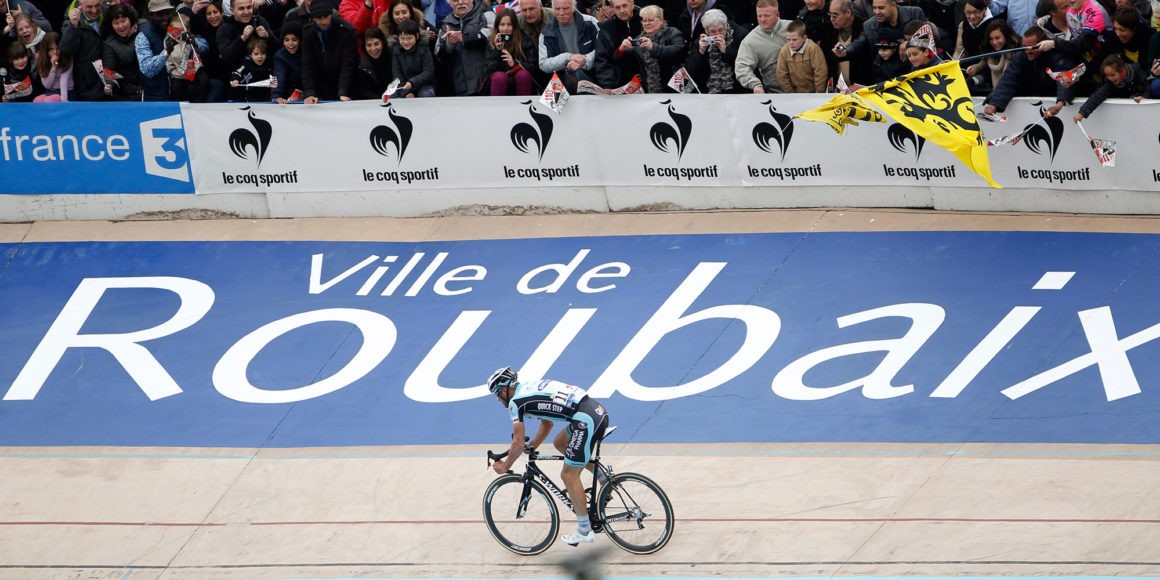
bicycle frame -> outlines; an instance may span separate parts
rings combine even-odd
[[[561,461],[565,459],[562,454],[542,455],[534,450],[527,450],[527,469],[523,475],[524,487],[521,496],[520,507],[516,517],[522,517],[526,503],[531,495],[530,481],[539,480],[570,512],[574,513],[574,506],[566,490],[559,487],[554,482],[545,472],[536,465],[536,461]],[[603,524],[599,519],[596,512],[596,502],[602,487],[598,478],[594,478],[591,495],[588,499],[587,510],[593,530],[600,531]],[[606,475],[612,476],[600,461],[599,452],[601,440],[596,445],[591,461],[594,465],[594,474],[603,471]],[[489,460],[495,460],[505,457],[508,453],[496,454],[488,451]]]

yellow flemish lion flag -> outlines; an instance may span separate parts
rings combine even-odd
[[[838,94],[822,105],[814,109],[796,115],[796,117],[807,120],[824,122],[831,126],[839,135],[843,134],[846,125],[858,125],[857,121],[880,122],[885,122],[883,115],[870,108],[867,103],[855,95],[849,94]]]
[[[967,85],[956,61],[948,61],[939,65],[919,70],[898,78],[858,90],[855,94],[876,106],[893,119],[928,141],[946,149],[995,188],[1002,187],[993,181],[985,142],[975,114]]]

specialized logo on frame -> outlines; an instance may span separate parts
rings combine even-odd
[[[393,168],[374,167],[361,169],[361,180],[366,183],[392,183],[399,185],[439,181],[439,166],[419,170],[409,170],[401,169],[402,163],[411,143],[414,132],[414,125],[411,119],[400,114],[392,103],[387,103],[380,106],[386,113],[386,119],[371,129],[369,136],[369,145],[376,154],[384,158],[394,160]]]
[[[717,164],[701,167],[685,167],[681,162],[693,135],[693,122],[689,116],[677,111],[671,100],[666,100],[658,103],[667,106],[666,118],[653,124],[648,131],[648,139],[655,149],[670,156],[675,155],[676,166],[651,166],[647,163],[642,164],[642,170],[645,177],[657,182],[702,180],[702,182],[719,178]]]
[[[528,120],[516,122],[509,131],[510,143],[518,153],[535,158],[536,166],[521,166],[509,167],[506,163],[502,167],[502,177],[507,180],[518,181],[553,181],[558,179],[577,178],[581,176],[579,164],[554,167],[543,167],[542,162],[552,138],[554,130],[554,123],[550,116],[537,110],[535,103],[530,100],[521,102],[521,106],[527,106]]]

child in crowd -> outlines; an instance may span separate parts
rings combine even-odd
[[[282,33],[282,48],[278,50],[274,56],[273,68],[276,84],[272,90],[272,99],[279,104],[295,101],[301,101],[300,91],[302,83],[301,78],[301,55],[300,50],[301,44],[302,28],[300,24],[291,20],[283,24]]]
[[[1147,76],[1138,64],[1125,61],[1121,55],[1115,54],[1106,57],[1101,65],[1104,81],[1081,106],[1073,121],[1077,123],[1088,117],[1108,98],[1131,98],[1138,103],[1149,93],[1149,82]]]
[[[231,74],[230,86],[235,90],[236,100],[240,102],[266,102],[271,101],[271,87],[248,87],[244,85],[272,79],[272,64],[268,59],[268,46],[265,39],[255,35],[247,41],[248,56],[244,60],[242,65]]]
[[[901,75],[905,70],[905,66],[899,55],[899,36],[897,31],[888,28],[880,30],[876,46],[877,54],[873,63],[873,83],[881,83]]]
[[[36,70],[44,89],[44,93],[32,99],[36,102],[69,102],[69,93],[73,90],[73,72],[71,55],[61,53],[59,45],[60,35],[55,32],[48,32],[38,47],[39,51]]]
[[[393,60],[392,69],[395,77],[401,81],[396,96],[415,97],[435,97],[434,60],[425,42],[419,42],[419,27],[416,22],[409,20],[399,23],[398,44],[392,48]]]
[[[786,30],[786,44],[782,47],[778,56],[776,72],[782,93],[821,93],[826,91],[826,85],[829,75],[824,53],[820,47],[806,36],[806,24],[802,20],[790,21]]]
[[[164,43],[167,55],[166,68],[170,82],[170,96],[172,100],[179,101],[204,102],[207,85],[207,80],[198,51],[197,39],[189,32],[187,16],[176,12],[170,21]]]
[[[3,93],[0,97],[0,102],[31,102],[44,91],[39,78],[31,65],[32,54],[22,42],[13,42],[8,46],[7,55],[9,66],[6,73],[0,76],[0,80],[3,84]]]

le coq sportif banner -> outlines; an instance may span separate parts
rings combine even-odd
[[[791,118],[826,101],[829,94],[762,96],[667,95],[591,96],[573,98],[559,114],[530,98],[400,99],[388,103],[356,102],[301,106],[184,104],[182,108],[197,193],[366,191],[443,188],[575,186],[714,186],[897,185],[989,187],[948,153],[897,123],[863,123],[838,136],[825,124]],[[988,140],[1030,129],[1015,143],[989,149],[995,181],[1006,187],[1154,190],[1160,180],[1160,102],[1106,102],[1084,125],[1091,137],[1116,142],[1116,166],[1103,168],[1067,107],[1057,118],[1042,119],[1040,99],[1018,99],[1008,106],[1006,123],[979,121]]]

